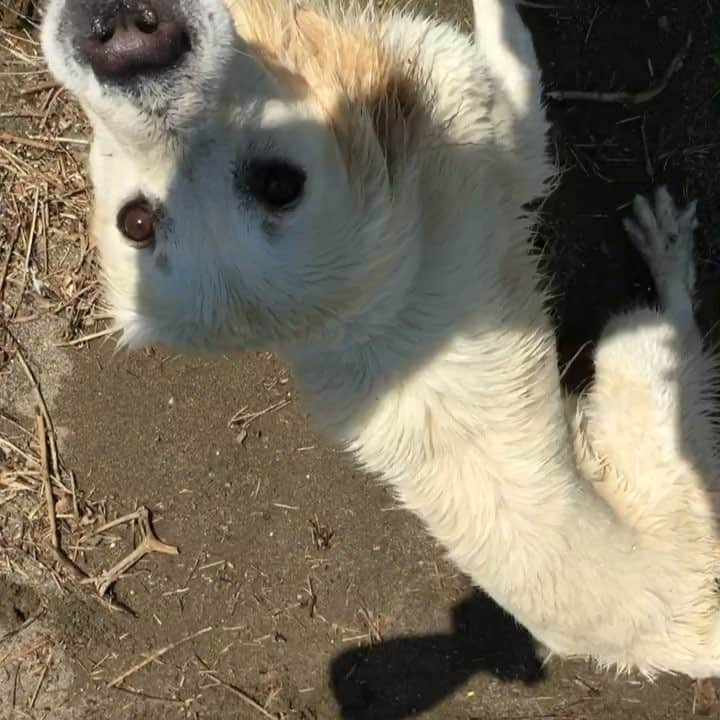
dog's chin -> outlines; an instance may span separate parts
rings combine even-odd
[[[118,349],[129,351],[137,351],[152,346],[160,346],[172,351],[192,355],[213,353],[214,349],[202,341],[196,329],[192,329],[176,325],[159,323],[131,311],[119,311],[114,314],[113,326],[117,333],[117,343]]]
[[[113,328],[117,334],[117,347],[122,350],[135,351],[152,346],[162,347],[170,351],[191,356],[209,356],[227,352],[234,352],[265,347],[265,344],[254,342],[243,332],[231,332],[202,326],[184,321],[168,319],[163,320],[126,309],[111,311],[113,318]]]
[[[116,135],[124,137],[137,135],[139,143],[159,133],[172,136],[196,125],[213,104],[209,82],[201,86],[188,81],[194,73],[195,60],[184,62],[178,67],[156,72],[143,78],[142,83],[126,81],[105,81],[97,78],[91,68],[71,56],[67,63],[57,71],[51,70],[54,76],[78,98],[92,124],[101,123]]]

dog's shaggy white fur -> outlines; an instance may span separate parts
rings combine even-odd
[[[419,516],[461,569],[557,654],[593,656],[603,664],[705,676],[720,674],[719,553],[711,490],[718,474],[709,406],[716,368],[704,351],[691,311],[693,206],[678,212],[666,191],[659,192],[654,207],[639,198],[628,231],[651,265],[665,311],[641,309],[614,319],[597,345],[592,391],[570,403],[561,391],[553,333],[529,240],[534,218],[523,211],[525,202],[543,194],[553,173],[545,158],[546,127],[532,42],[513,7],[498,0],[475,0],[476,38],[468,38],[448,24],[407,14],[265,0],[183,0],[178,3],[192,30],[193,50],[178,67],[122,85],[98,80],[79,55],[65,16],[81,0],[51,0],[42,39],[51,70],[81,101],[95,128],[90,170],[97,195],[92,230],[101,250],[109,301],[128,345],[160,342],[196,352],[261,346],[276,348],[290,361],[323,430],[394,487],[401,502]],[[259,200],[247,173],[257,164],[298,169],[306,181],[297,201],[279,210]],[[118,211],[141,195],[157,213],[154,242],[136,247],[117,228]]]

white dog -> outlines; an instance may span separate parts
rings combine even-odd
[[[468,38],[448,24],[398,13],[257,0],[50,0],[42,41],[52,71],[81,101],[95,129],[90,169],[97,197],[91,230],[99,243],[110,303],[128,346],[159,342],[194,352],[272,346],[289,360],[325,430],[369,470],[380,474],[445,547],[456,564],[556,654],[593,656],[603,664],[705,676],[720,674],[719,546],[710,488],[718,473],[709,400],[717,376],[713,361],[704,354],[692,311],[694,204],[679,212],[665,190],[650,204],[639,197],[628,232],[652,268],[664,311],[641,309],[613,320],[596,348],[594,388],[569,408],[560,386],[554,337],[529,240],[534,218],[522,214],[525,202],[542,194],[552,173],[545,154],[546,125],[532,43],[513,6],[498,0],[475,0],[476,38]]]

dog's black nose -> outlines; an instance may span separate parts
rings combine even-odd
[[[79,43],[80,50],[99,78],[120,81],[129,80],[147,73],[163,70],[175,66],[190,49],[190,41],[186,24],[173,8],[178,3],[161,1],[157,3],[143,0],[116,0],[112,2],[91,2],[84,5],[88,12],[89,31]]]

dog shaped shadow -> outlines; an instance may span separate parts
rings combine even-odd
[[[349,650],[335,658],[331,666],[331,684],[344,720],[395,720],[412,716],[432,708],[469,678],[478,673],[489,673],[503,681],[518,681],[532,685],[543,679],[544,673],[532,636],[487,596],[479,591],[473,591],[452,609],[452,633],[390,639],[374,646]]]

